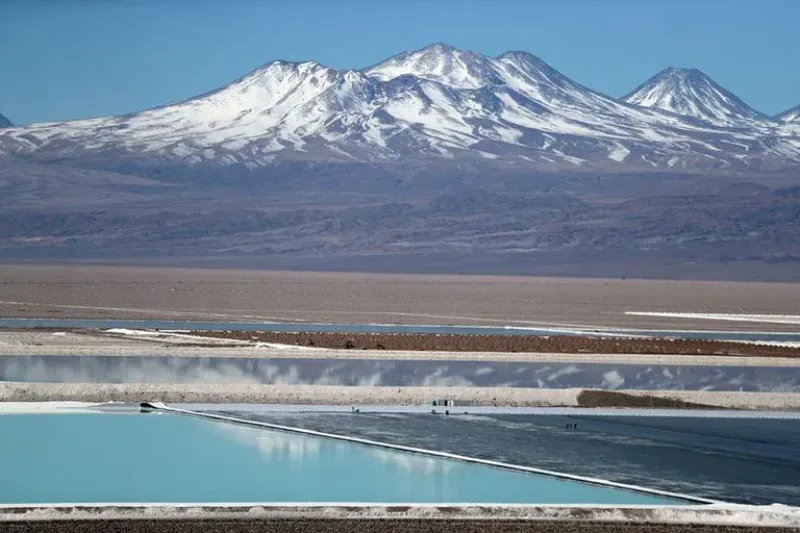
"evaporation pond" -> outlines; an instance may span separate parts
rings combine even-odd
[[[335,440],[165,413],[78,413],[74,414],[0,414],[0,503],[135,503],[180,502],[193,503],[280,502],[503,503],[670,504],[687,503],[644,493],[578,482]]]

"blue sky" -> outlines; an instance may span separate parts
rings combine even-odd
[[[361,68],[397,53],[440,41],[493,56],[507,50],[527,50],[582,84],[619,97],[666,66],[698,67],[761,112],[773,114],[800,104],[800,71],[797,54],[800,0],[276,0],[0,0],[0,112],[18,124],[74,119],[130,112],[197,95],[222,85],[273,59],[315,60],[336,68]]]

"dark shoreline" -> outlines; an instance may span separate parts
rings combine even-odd
[[[483,334],[382,333],[275,332],[262,331],[193,331],[192,335],[206,337],[323,348],[363,350],[475,352],[599,354],[703,355],[800,358],[800,348],[725,341],[688,339],[582,337],[578,336],[499,335]]]

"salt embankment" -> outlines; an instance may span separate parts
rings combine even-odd
[[[173,384],[137,383],[121,384],[99,383],[40,383],[0,382],[0,401],[29,402],[68,401],[103,403],[109,401],[132,403],[144,401],[161,401],[167,403],[230,403],[350,405],[429,405],[434,399],[449,398],[462,402],[483,405],[518,407],[579,407],[582,389],[558,389],[471,387],[393,387],[313,385],[203,384]],[[665,398],[695,404],[735,409],[800,410],[800,395],[792,393],[768,393],[713,391],[665,391],[621,390],[613,392],[639,397]]]
[[[0,522],[16,526],[11,530],[20,532],[33,531],[71,532],[104,531],[136,532],[168,531],[173,532],[202,530],[211,532],[294,531],[337,533],[357,530],[378,533],[401,531],[425,533],[456,531],[517,533],[521,531],[542,532],[668,533],[690,530],[698,532],[779,532],[800,526],[800,512],[795,508],[780,505],[756,506],[729,504],[645,507],[608,506],[476,505],[349,505],[337,506],[328,504],[268,505],[210,505],[140,504],[96,506],[43,505],[0,507]]]

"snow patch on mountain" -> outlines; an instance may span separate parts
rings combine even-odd
[[[751,108],[739,98],[720,86],[700,70],[670,67],[658,73],[623,98],[624,102],[643,107],[654,108],[698,119],[729,126],[738,121],[765,120],[765,116]]]
[[[618,144],[610,150],[608,158],[614,160],[618,162],[622,162],[631,154],[630,150],[626,148],[622,145]]]
[[[773,118],[779,122],[788,123],[796,123],[800,124],[800,105],[781,113]]]

